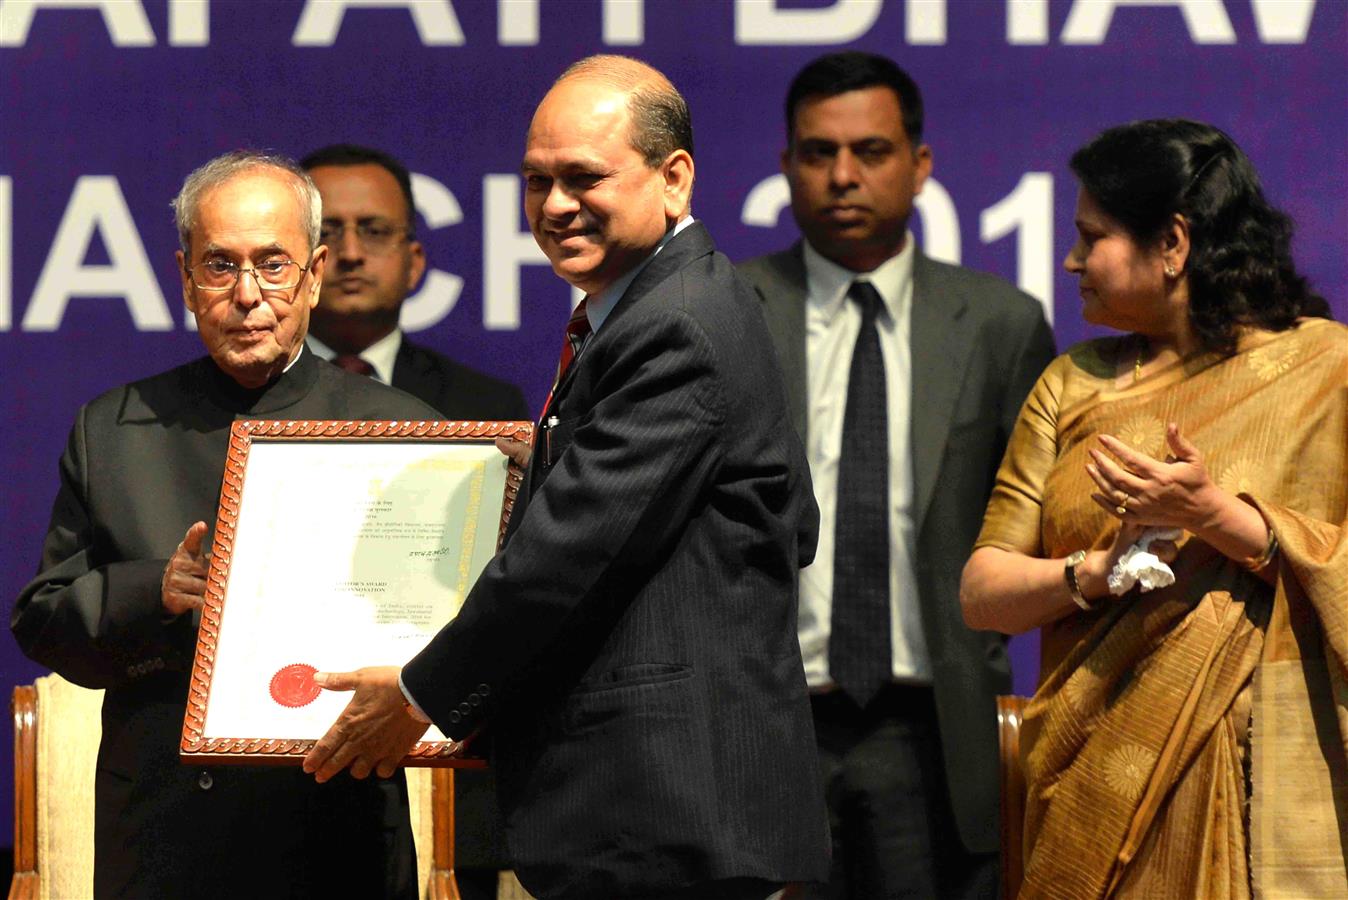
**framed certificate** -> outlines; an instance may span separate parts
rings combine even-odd
[[[240,764],[299,763],[346,706],[350,693],[322,691],[313,681],[314,672],[406,663],[457,613],[478,575],[498,548],[523,475],[493,444],[498,436],[529,440],[533,425],[523,422],[247,421],[232,426],[180,749],[183,761]],[[432,726],[405,761],[407,765],[483,765]]]

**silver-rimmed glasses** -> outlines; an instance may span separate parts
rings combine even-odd
[[[310,267],[288,259],[272,259],[257,264],[250,268],[244,268],[231,261],[217,258],[204,261],[186,269],[193,284],[199,289],[209,291],[230,291],[234,289],[242,273],[251,274],[257,283],[260,291],[266,293],[288,291],[299,284]]]

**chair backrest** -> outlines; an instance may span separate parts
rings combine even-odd
[[[92,896],[94,847],[93,798],[97,753],[101,735],[101,710],[103,691],[81,688],[52,673],[14,688],[12,696],[15,771],[14,870],[9,900],[39,900]],[[453,770],[407,768],[410,812],[417,853],[420,896],[429,900],[460,900],[453,874]]]
[[[93,809],[94,775],[101,732],[101,708],[103,691],[79,687],[54,674],[15,688],[12,700],[15,729],[15,865],[10,897],[41,899],[93,896]]]
[[[1020,753],[1020,730],[1023,709],[1028,699],[1020,696],[998,696],[997,708],[1000,754],[1000,816],[1002,897],[1006,900],[1014,900],[1020,889],[1023,878],[1023,828],[1025,811],[1026,787]]]
[[[421,886],[420,895],[423,900],[461,900],[454,874],[454,790],[452,769],[408,767],[404,769],[407,778],[411,821],[416,844],[418,873],[418,882]]]
[[[406,768],[413,830],[416,836],[418,860],[418,875],[424,900],[460,900],[454,869],[454,768]],[[498,873],[497,900],[534,900],[510,870]]]

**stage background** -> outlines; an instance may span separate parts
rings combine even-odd
[[[1253,158],[1271,198],[1297,220],[1296,260],[1346,320],[1344,236],[1348,234],[1348,3],[1321,0],[670,0],[0,0],[0,364],[3,368],[0,595],[9,603],[35,570],[57,479],[57,461],[78,405],[110,387],[185,362],[203,350],[186,320],[173,259],[176,238],[168,203],[189,170],[217,153],[245,145],[297,155],[329,142],[348,141],[389,149],[413,170],[431,274],[406,315],[416,339],[522,386],[536,408],[546,393],[571,293],[549,271],[522,221],[518,167],[530,111],[562,67],[585,54],[604,51],[637,55],[665,71],[689,99],[696,133],[695,213],[734,260],[775,250],[796,240],[777,164],[783,144],[782,99],[791,75],[818,53],[848,46],[892,55],[922,86],[936,168],[913,225],[926,252],[1015,280],[1047,304],[1061,348],[1094,333],[1081,322],[1075,283],[1059,266],[1071,243],[1075,186],[1065,163],[1072,151],[1105,126],[1143,117],[1192,116],[1226,128]],[[4,689],[42,673],[7,639],[0,642],[0,684]],[[1037,644],[1032,634],[1013,642],[1018,690],[1030,691],[1037,674]],[[0,809],[12,809],[10,742],[0,740]],[[10,817],[0,814],[0,842],[8,843]]]

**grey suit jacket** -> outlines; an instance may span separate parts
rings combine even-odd
[[[1023,400],[1055,352],[1052,335],[1037,301],[996,277],[930,260],[919,252],[914,257],[911,326],[912,393],[910,434],[915,496],[913,516],[917,527],[916,570],[924,633],[931,658],[948,787],[961,838],[970,852],[995,852],[998,847],[998,752],[994,697],[1011,690],[1010,668],[1002,634],[970,631],[964,624],[957,594],[962,568],[972,550],[1000,461]],[[791,421],[803,440],[807,432],[805,317],[807,290],[802,245],[746,262],[738,269],[756,288],[786,379]]]

